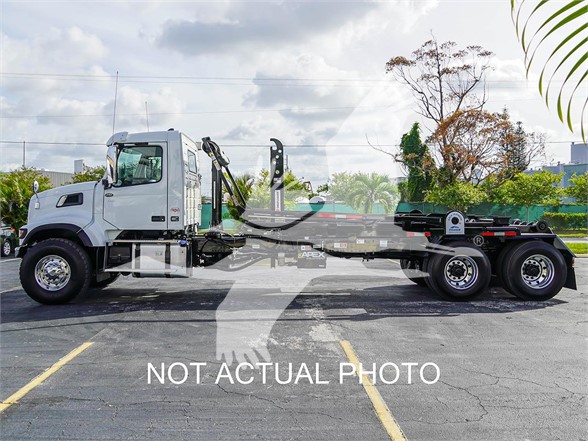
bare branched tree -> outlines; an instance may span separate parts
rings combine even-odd
[[[449,41],[439,44],[434,37],[412,53],[410,57],[400,56],[392,57],[386,64],[386,72],[392,74],[396,80],[408,86],[416,99],[419,114],[429,121],[432,134],[427,140],[428,148],[419,150],[407,145],[396,155],[376,146],[372,147],[391,156],[415,174],[430,176],[432,185],[441,186],[458,182],[477,186],[485,182],[497,185],[527,168],[532,158],[543,152],[544,142],[542,136],[524,132],[521,124],[513,124],[506,110],[501,113],[491,113],[483,109],[487,100],[486,78],[492,53],[478,45],[471,45],[461,48],[454,42]]]
[[[458,48],[456,43],[450,41],[438,44],[437,40],[433,38],[414,51],[409,58],[402,56],[392,57],[386,64],[386,72],[392,74],[394,78],[410,87],[417,101],[420,115],[434,122],[433,130],[446,118],[455,112],[462,110],[477,109],[482,109],[487,99],[486,95],[485,74],[490,67],[489,60],[493,53],[479,46],[473,45],[462,48]]]

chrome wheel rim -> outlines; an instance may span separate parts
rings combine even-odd
[[[468,256],[455,256],[448,260],[445,266],[444,272],[445,280],[453,289],[461,291],[472,287],[478,279],[479,274],[477,265],[474,259]]]
[[[524,283],[529,287],[533,289],[543,289],[551,284],[555,276],[555,269],[552,261],[547,257],[543,255],[532,255],[524,261],[521,267],[521,276]]]
[[[4,255],[8,255],[10,254],[12,250],[11,247],[11,243],[7,240],[6,240],[3,245],[3,251]]]
[[[42,258],[35,266],[35,279],[39,286],[48,291],[57,291],[66,286],[70,279],[71,275],[71,269],[69,264],[63,257],[55,255],[50,255]]]

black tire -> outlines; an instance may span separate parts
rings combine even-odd
[[[506,266],[506,259],[511,250],[519,244],[515,242],[507,245],[501,250],[497,257],[496,262],[495,272],[500,284],[503,288],[503,289],[512,294],[514,289],[510,286],[510,282],[507,276]]]
[[[418,260],[400,259],[400,266],[404,273],[407,278],[414,283],[422,287],[427,287],[426,281],[426,277],[422,276],[423,268],[423,262]]]
[[[107,286],[114,282],[116,280],[117,280],[120,275],[120,273],[109,273],[109,277],[98,282],[95,277],[91,280],[90,287],[95,288],[102,288]]]
[[[1,255],[2,257],[6,257],[12,255],[14,248],[12,242],[9,238],[5,238],[2,242]]]
[[[423,261],[423,269],[422,269],[427,275],[428,276],[424,278],[425,285],[423,285],[429,289],[429,290],[434,291],[434,289],[431,284],[430,277],[429,264],[431,259],[426,257]]]
[[[562,289],[567,277],[567,265],[561,253],[551,245],[541,241],[532,241],[518,244],[510,249],[504,258],[502,268],[504,280],[507,290],[519,298],[525,300],[543,301],[552,298]]]
[[[27,294],[34,300],[40,303],[50,305],[67,303],[77,296],[85,293],[89,286],[91,278],[91,262],[85,250],[79,245],[67,239],[48,239],[40,242],[27,251],[21,263],[20,270],[20,281]]]
[[[467,242],[455,242],[447,244],[448,247],[454,248],[454,252],[448,253],[436,253],[429,260],[426,270],[429,274],[428,285],[435,293],[446,299],[453,301],[468,301],[478,296],[488,288],[491,277],[491,267],[488,257],[478,248]]]

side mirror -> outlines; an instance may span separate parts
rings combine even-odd
[[[40,207],[40,203],[38,193],[37,195],[39,188],[39,184],[37,180],[34,180],[33,185],[33,191],[36,198],[36,200],[34,204],[34,208],[37,209],[41,208]]]
[[[105,173],[102,182],[105,188],[109,188],[115,183],[117,178],[116,171],[117,149],[115,145],[109,145],[107,153],[107,161]]]

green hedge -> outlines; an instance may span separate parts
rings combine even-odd
[[[588,220],[586,214],[582,213],[566,213],[544,212],[541,218],[549,224],[549,226],[555,230],[565,230],[586,229]]]

